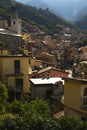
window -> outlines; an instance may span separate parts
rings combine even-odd
[[[23,91],[23,79],[16,79],[15,81],[16,87],[16,91]]]
[[[81,118],[82,121],[87,121],[87,118],[83,116]]]
[[[14,26],[15,25],[15,21],[13,21]]]
[[[86,107],[87,107],[87,97],[83,97],[83,106]]]
[[[20,60],[15,60],[14,63],[14,72],[15,74],[19,74],[20,72]]]
[[[87,96],[87,88],[85,88],[84,91],[84,96]]]
[[[29,59],[29,64],[31,64],[31,59]]]
[[[50,89],[51,90],[46,90],[46,99],[49,99],[52,94],[52,90]]]
[[[83,91],[82,102],[82,107],[86,109],[87,109],[87,87],[85,87]]]

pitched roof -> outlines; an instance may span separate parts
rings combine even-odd
[[[58,71],[69,74],[69,72],[63,72],[63,71],[51,66],[44,68],[39,71],[38,74],[48,71],[52,69],[56,70],[57,71]]]
[[[42,73],[49,70],[55,68],[50,66],[45,68],[44,68],[39,71],[38,74]]]
[[[76,81],[77,81],[84,84],[87,84],[87,79],[77,78],[69,77],[67,78],[63,77],[62,79],[66,81],[67,80],[71,81],[69,80]]]
[[[80,64],[87,64],[87,61],[81,61]]]
[[[52,40],[48,39],[44,40],[46,41],[43,41],[44,44],[50,48],[55,49],[56,49],[56,45]]]

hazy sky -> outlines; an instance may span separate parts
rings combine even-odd
[[[56,2],[54,1],[61,2],[76,2],[80,0],[43,0],[47,2],[47,1],[50,2],[48,1],[53,1]]]
[[[53,3],[58,2],[56,3],[60,2],[58,3],[62,2],[60,3],[66,2],[73,3],[71,2],[75,3],[73,2],[78,2],[82,0],[43,0],[48,3],[51,2]],[[84,1],[85,0],[83,0],[83,1]]]

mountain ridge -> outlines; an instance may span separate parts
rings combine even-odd
[[[80,0],[58,0],[52,1],[54,0],[47,0],[49,1],[45,0],[41,0],[39,5],[39,0],[16,0],[24,3],[28,3],[26,4],[31,5],[39,8],[43,6],[40,6],[43,5],[43,2],[46,6],[47,4],[49,9],[54,11],[56,15],[59,15],[63,17],[67,20],[72,20],[70,21],[75,20],[76,20],[77,16],[78,13],[80,9],[85,7],[86,4],[87,6],[87,1],[83,0],[84,1]],[[37,5],[38,3],[38,7]],[[41,3],[42,1],[42,4]]]
[[[0,0],[0,5],[1,7],[5,7],[6,9],[5,13],[7,14],[5,15],[10,15],[8,14],[12,15],[12,11],[16,10],[21,18],[27,21],[28,23],[33,24],[40,27],[40,29],[42,29],[48,33],[54,33],[58,30],[57,26],[58,28],[58,25],[63,27],[67,27],[68,26],[72,27],[72,25],[61,18],[57,16],[53,13],[50,12],[49,9],[41,10],[43,9],[37,9],[37,8],[26,5],[20,3],[15,1],[15,2],[12,0],[7,0],[9,1],[5,0]],[[9,13],[6,12],[9,11]]]
[[[51,9],[49,10],[54,11],[55,14],[58,15],[62,16],[64,19],[71,21],[73,20],[73,21],[77,19],[79,17],[76,15],[80,15],[79,12],[80,14],[79,10],[80,10],[86,6],[87,5],[87,1],[83,0],[54,0],[56,1],[50,0],[40,0],[42,1],[36,0],[17,0],[15,1],[19,1],[32,6],[39,8],[46,8],[44,7]]]
[[[73,23],[73,26],[74,24],[77,28],[85,30],[87,29],[87,24],[86,26],[87,20],[87,1],[83,0],[84,1],[80,0],[58,0],[52,1],[54,0],[47,0],[49,1],[45,0],[42,0],[39,5],[38,8],[40,8],[40,5],[42,1],[47,5],[49,5],[48,8],[50,8],[51,11],[53,7],[53,11],[57,16],[59,13],[59,16],[64,17],[66,19],[67,19]],[[25,0],[16,0],[21,2],[24,1],[24,3],[26,3],[26,1],[27,1],[27,3],[28,5],[30,1],[32,1],[32,4],[30,5],[33,5],[33,1],[34,1],[34,5],[35,7],[35,2],[39,1],[38,0],[26,0],[25,2]],[[46,7],[47,9],[47,6]]]

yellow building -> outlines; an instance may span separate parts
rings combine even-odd
[[[31,38],[29,34],[26,34],[22,35],[22,36],[25,41],[25,43],[29,43],[27,42],[31,41]]]
[[[18,55],[0,55],[0,78],[1,82],[4,82],[5,83],[7,87],[14,87],[17,93],[18,92],[23,92],[28,93],[29,91],[29,82],[28,71],[28,67],[29,63],[28,56]]]
[[[64,106],[65,115],[70,116],[75,116],[82,120],[87,120],[87,80],[80,79],[68,78],[66,79],[65,79],[64,94],[64,104],[65,108]]]
[[[82,51],[83,53],[87,52],[87,46],[83,47],[82,46]]]

